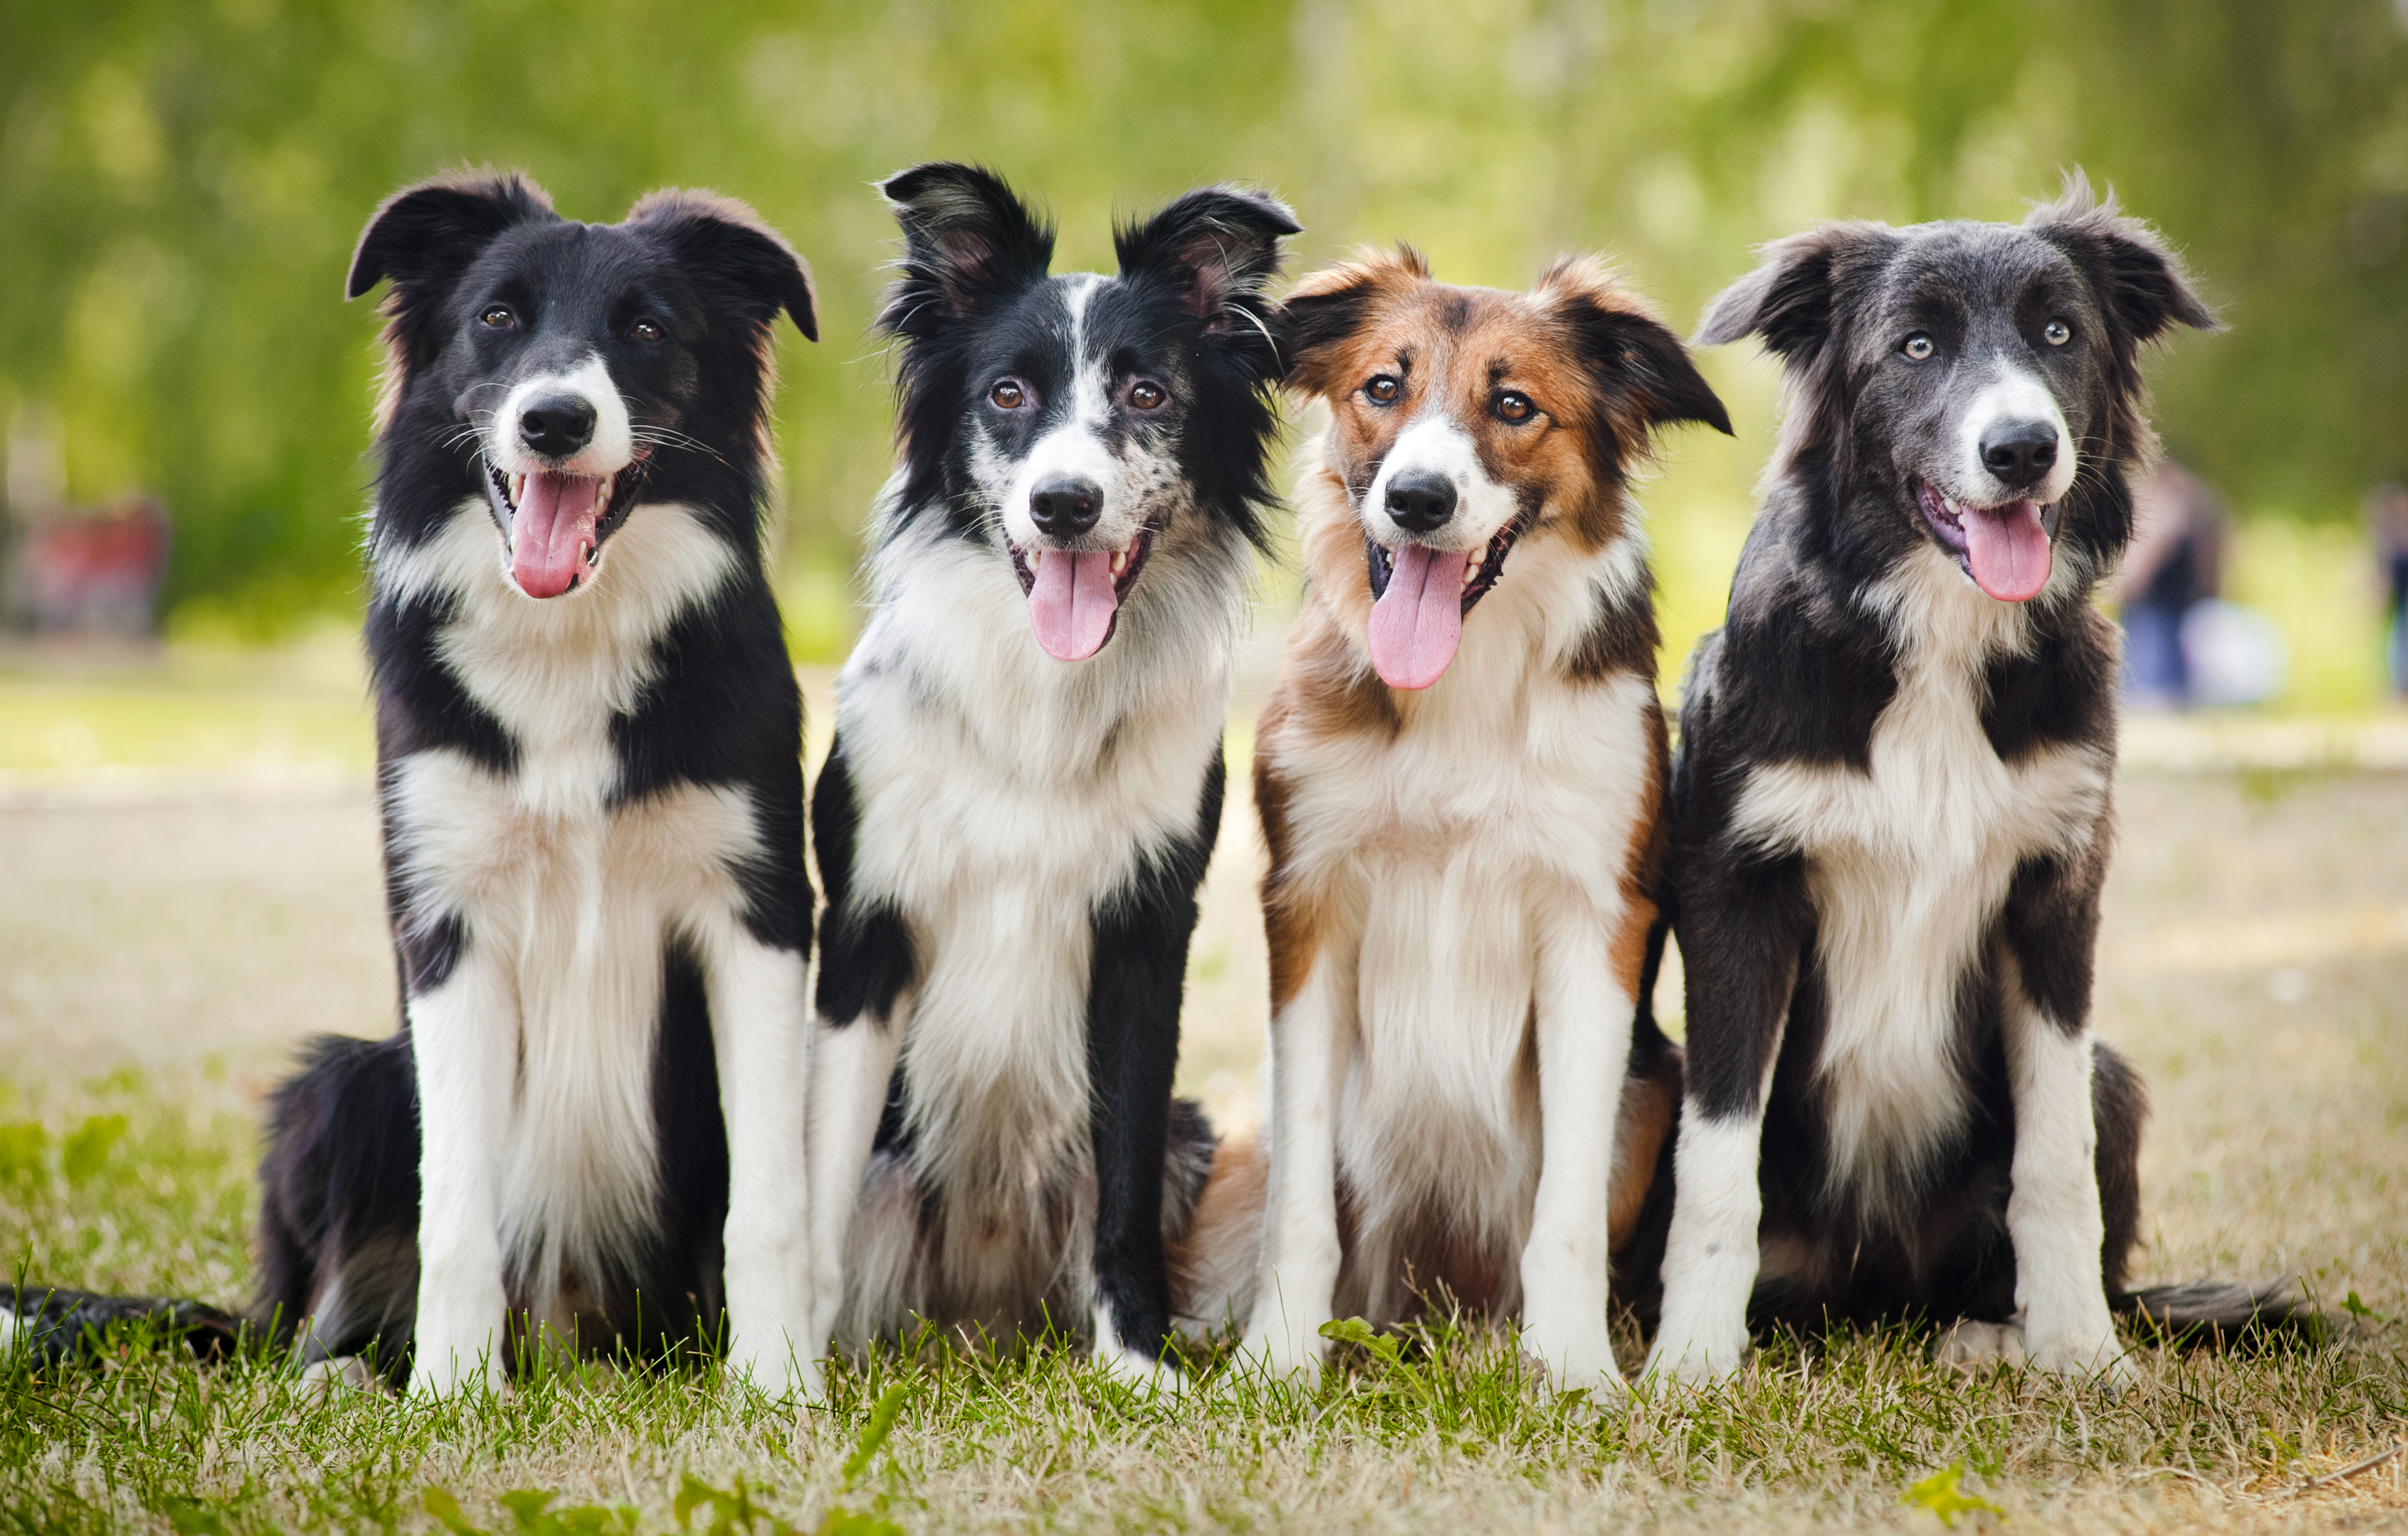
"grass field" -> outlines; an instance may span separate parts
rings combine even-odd
[[[2313,1486],[2407,1438],[2408,1255],[2408,776],[2316,758],[2286,766],[2126,773],[2101,956],[2099,1023],[2147,1073],[2157,1107],[2143,1158],[2145,1281],[2301,1272],[2337,1312],[2356,1301],[2352,1341],[2330,1348],[2215,1357],[2143,1347],[2143,1385],[2121,1399],[2000,1371],[1971,1379],[1931,1366],[1915,1336],[1856,1337],[1770,1349],[1728,1389],[1595,1403],[1538,1393],[1494,1334],[1443,1331],[1394,1359],[1361,1348],[1315,1392],[1234,1379],[1183,1400],[1138,1398],[1054,1350],[1000,1362],[931,1344],[841,1376],[831,1408],[798,1412],[698,1377],[596,1371],[534,1381],[502,1400],[428,1408],[357,1391],[314,1397],[264,1366],[205,1370],[135,1347],[102,1370],[42,1378],[0,1363],[0,1530],[853,1530],[1113,1529],[1382,1530],[1829,1529],[2408,1530],[2402,1457]],[[0,1266],[70,1284],[236,1299],[245,1292],[258,1097],[308,1032],[387,1030],[393,1009],[356,677],[339,648],[253,670],[0,675]],[[1255,1113],[1264,963],[1249,891],[1257,857],[1243,801],[1232,804],[1195,950],[1182,1084],[1230,1124]],[[882,1400],[892,1433],[862,1452]]]

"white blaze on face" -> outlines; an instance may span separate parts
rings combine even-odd
[[[632,424],[626,406],[600,356],[591,354],[572,368],[540,374],[519,381],[480,431],[487,462],[505,477],[509,503],[509,553],[513,580],[529,597],[551,598],[569,592],[593,576],[598,567],[597,528],[608,511],[614,477],[633,460]],[[522,433],[525,413],[541,403],[564,397],[581,401],[595,411],[594,428],[588,439],[575,453],[550,463],[528,447]]]
[[[1432,409],[1412,423],[1395,438],[1358,511],[1373,540],[1391,553],[1388,581],[1376,599],[1366,640],[1376,670],[1391,686],[1418,690],[1435,684],[1461,644],[1463,595],[1487,545],[1516,516],[1519,503],[1511,490],[1488,475],[1469,433],[1441,410]],[[1389,509],[1390,490],[1408,478],[1425,481],[1434,476],[1454,488],[1452,515],[1434,528],[1414,531],[1398,524]]]
[[[1994,505],[2025,496],[2042,505],[2053,505],[2070,490],[2077,470],[2076,454],[2062,409],[2052,390],[2037,376],[2002,357],[1996,360],[1990,379],[1974,394],[1958,426],[1958,486],[1942,488],[1952,495],[1978,505]],[[2056,461],[2049,474],[2037,485],[2022,492],[2004,484],[1992,476],[1984,461],[1982,447],[1985,438],[2013,423],[2042,422],[2053,426],[2056,436]]]

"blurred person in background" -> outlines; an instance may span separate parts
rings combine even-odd
[[[2287,664],[2281,639],[2262,617],[2222,600],[2224,572],[2232,549],[2231,520],[2219,492],[2170,458],[2134,488],[2135,534],[2120,573],[2128,700],[2137,708],[2160,710],[2263,702],[2280,692]]]
[[[2368,518],[2384,599],[2386,618],[2386,663],[2388,679],[2395,695],[2408,699],[2408,486],[2396,481],[2377,487],[2368,497]]]

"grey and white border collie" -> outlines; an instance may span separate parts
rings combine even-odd
[[[314,1357],[370,1348],[418,1391],[499,1381],[512,1354],[548,1330],[574,1347],[659,1347],[718,1339],[724,1311],[729,1362],[771,1390],[792,1384],[804,1334],[803,1106],[811,893],[804,865],[799,699],[760,553],[773,324],[782,311],[816,335],[809,274],[788,246],[741,206],[704,194],[656,192],[613,226],[565,221],[524,178],[472,174],[407,189],[379,209],[356,250],[348,294],[390,281],[368,621],[390,909],[403,994],[403,1027],[380,1042],[328,1037],[275,1097],[263,1183],[261,1309]]]
[[[1297,223],[1277,202],[1226,187],[1195,191],[1117,234],[1119,274],[1049,276],[1053,233],[992,173],[931,163],[882,183],[904,234],[904,253],[880,323],[900,346],[900,465],[876,512],[872,614],[838,682],[838,738],[812,800],[814,844],[826,896],[810,1074],[812,1342],[849,1348],[922,1321],[1012,1339],[1052,1328],[1085,1337],[1109,1368],[1152,1376],[1169,1332],[1165,1252],[1209,1166],[1212,1139],[1196,1112],[1171,1098],[1185,960],[1222,807],[1229,661],[1261,527],[1277,366],[1261,291]]]
[[[2236,1323],[2267,1299],[2235,1286],[2122,1294],[2138,1220],[2137,1152],[2145,1107],[2136,1074],[2090,1028],[2093,953],[2110,844],[2118,646],[2089,596],[2130,536],[2129,476],[2152,455],[2137,355],[2171,326],[2215,324],[2166,246],[2077,177],[2022,223],[1837,224],[1780,241],[1709,309],[1702,342],[1759,335],[1785,367],[1787,417],[1722,627],[1692,658],[1674,777],[1671,908],[1686,970],[1686,1081],[1655,1370],[1704,1378],[1737,1369],[1755,1324],[1913,1316],[1968,1321],[1952,1347],[2021,1354],[2057,1373],[2128,1375],[2110,1301],[2149,1308],[2161,1321]]]

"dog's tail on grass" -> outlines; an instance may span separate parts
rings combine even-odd
[[[118,1342],[137,1340],[179,1342],[203,1362],[231,1358],[257,1330],[240,1315],[192,1299],[105,1295],[32,1284],[0,1285],[0,1358],[25,1350],[43,1367],[95,1361],[110,1354]]]
[[[2334,1342],[2356,1333],[2354,1320],[2334,1317],[2316,1308],[2297,1275],[2287,1275],[2258,1286],[2216,1279],[2150,1287],[2111,1296],[2111,1310],[2132,1320],[2141,1330],[2179,1345],[2219,1348],[2240,1343],[2290,1339],[2314,1343]]]

